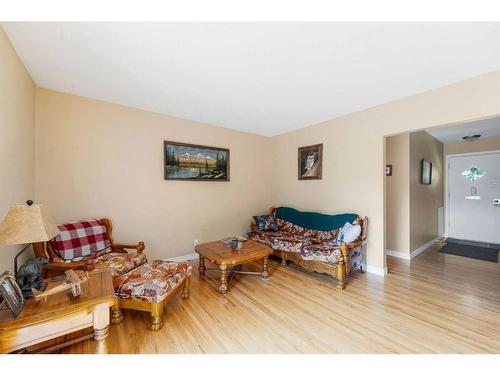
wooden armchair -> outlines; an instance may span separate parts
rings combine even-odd
[[[44,269],[46,273],[56,274],[61,273],[69,269],[75,269],[92,270],[94,262],[101,254],[93,254],[80,261],[75,261],[67,262],[59,258],[54,257],[54,252],[49,247],[51,246],[50,242],[40,242],[32,244],[34,251],[36,257],[44,258],[48,260],[48,264],[44,265]],[[130,244],[114,243],[112,233],[113,228],[111,219],[103,218],[99,220],[105,227],[111,244],[112,253],[128,253],[127,249],[132,250],[136,250],[137,254],[143,254],[146,245],[142,241],[135,244]]]

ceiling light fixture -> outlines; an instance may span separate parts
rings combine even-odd
[[[473,142],[479,139],[481,136],[480,134],[477,134],[473,135],[463,136],[462,138],[464,141]]]

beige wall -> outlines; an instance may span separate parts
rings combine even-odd
[[[355,211],[370,218],[368,246],[368,264],[372,270],[380,270],[385,267],[384,204],[385,197],[384,184],[384,136],[441,125],[480,119],[500,114],[500,70],[438,89],[392,102],[282,135],[273,138],[274,161],[272,174],[274,203],[327,212]],[[323,142],[324,148],[323,179],[314,181],[298,181],[297,176],[297,147]]]
[[[493,137],[491,138],[481,139],[474,142],[466,142],[466,141],[454,143],[444,144],[444,154],[446,155],[468,153],[479,152],[495,150],[500,150],[500,137]]]
[[[443,160],[443,144],[423,130],[410,134],[410,171],[409,175],[410,197],[410,252],[415,250],[435,239],[438,235],[438,208],[443,207],[444,187]],[[420,184],[421,164],[422,158],[432,162],[432,181],[431,185],[426,185]]]
[[[30,76],[22,64],[1,27],[0,28],[0,220],[2,220],[11,206],[24,203],[28,199],[33,198],[34,188],[34,117],[35,87]],[[8,247],[0,247],[0,273],[5,270],[13,271],[13,257],[23,246],[10,246]]]
[[[243,233],[256,213],[265,212],[271,204],[269,186],[265,183],[270,179],[269,138],[258,136],[112,104],[37,88],[36,107],[36,169],[35,188],[37,201],[45,203],[57,223],[85,218],[106,216],[113,220],[116,239],[122,242],[145,240],[150,259],[184,255],[192,252],[193,240],[206,241]],[[163,140],[167,140],[231,148],[231,182],[203,182],[163,181]]]
[[[410,136],[408,132],[403,134],[389,137],[386,140],[386,164],[392,164],[392,176],[385,177],[386,181],[386,218],[387,236],[386,241],[387,249],[406,253],[410,253],[410,189],[409,182],[410,178],[409,174],[410,160]]]

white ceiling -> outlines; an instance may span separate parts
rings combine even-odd
[[[432,89],[500,68],[500,23],[50,23],[6,23],[2,24],[18,53],[38,86],[263,135],[271,136],[320,122],[396,99]]]
[[[497,117],[488,119],[461,124],[448,126],[444,126],[428,129],[426,131],[435,138],[444,143],[466,142],[461,138],[464,136],[479,134],[482,139],[493,137],[500,137],[500,117]]]

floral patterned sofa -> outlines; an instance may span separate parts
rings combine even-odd
[[[327,215],[315,212],[302,212],[288,207],[270,208],[270,212],[276,226],[273,230],[260,230],[256,224],[251,224],[250,239],[266,244],[273,249],[273,254],[281,257],[283,267],[290,261],[311,271],[328,274],[337,278],[337,288],[344,289],[346,277],[353,270],[362,270],[365,256],[365,249],[368,219],[355,214],[348,214]],[[360,234],[355,240],[348,243],[343,242],[339,236],[342,232],[342,227],[347,223],[361,226]]]
[[[182,299],[189,298],[189,284],[191,272],[191,267],[186,263],[179,263],[159,260],[148,262],[144,252],[145,246],[143,242],[135,244],[120,244],[113,242],[111,221],[105,218],[98,220],[93,219],[58,225],[59,233],[52,241],[33,244],[36,256],[48,259],[49,263],[44,266],[45,271],[54,274],[70,269],[78,269],[90,271],[98,269],[109,269],[112,276],[117,302],[112,309],[112,322],[116,324],[123,320],[121,308],[151,312],[151,329],[156,331],[162,327],[163,323],[161,316],[165,304],[182,291]],[[128,254],[127,249],[136,250]]]

